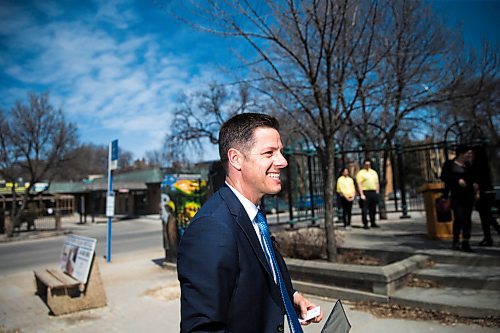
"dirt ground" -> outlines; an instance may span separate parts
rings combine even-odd
[[[384,261],[379,258],[373,257],[366,254],[361,251],[352,250],[338,255],[338,262],[344,264],[364,265],[371,266],[382,266],[386,264]]]
[[[0,333],[21,333],[21,330],[17,329],[11,330],[6,329],[4,326],[0,326]]]
[[[361,311],[370,313],[377,317],[384,318],[393,318],[428,321],[433,321],[448,325],[463,324],[470,325],[474,324],[485,327],[494,328],[500,328],[500,318],[471,318],[453,315],[447,312],[406,307],[395,304],[391,304],[370,302],[344,302],[352,308]]]

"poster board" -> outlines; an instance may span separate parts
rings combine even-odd
[[[59,264],[62,271],[70,275],[82,283],[87,283],[87,281],[91,266],[97,240],[92,238],[75,235],[70,235],[65,239],[60,258]]]
[[[199,209],[206,199],[208,184],[201,174],[165,174],[161,184],[161,217],[164,223],[167,223],[169,216],[172,215],[175,219],[178,230],[179,237],[181,237],[188,226],[191,220]]]

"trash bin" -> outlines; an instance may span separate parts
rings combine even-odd
[[[432,238],[445,239],[452,239],[453,235],[453,220],[448,221],[444,222],[439,222],[437,218],[435,205],[436,199],[442,195],[444,188],[444,182],[436,182],[434,183],[427,183],[421,186],[417,191],[422,193],[423,197],[426,215],[427,226],[428,236]]]

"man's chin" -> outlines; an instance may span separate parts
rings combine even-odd
[[[270,195],[278,194],[281,190],[281,185],[279,186],[273,186],[272,188],[268,189],[270,190],[266,193]]]

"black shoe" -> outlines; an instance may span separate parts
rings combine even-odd
[[[365,229],[369,229],[369,226],[368,225],[364,225],[363,228]]]
[[[463,241],[462,243],[461,250],[464,252],[470,253],[474,252],[471,248],[469,242],[467,241]]]
[[[460,246],[458,242],[454,242],[452,245],[452,249],[456,251],[460,250]]]
[[[490,238],[490,240],[484,239],[482,241],[478,243],[478,246],[483,247],[489,247],[493,246],[493,242]]]
[[[373,228],[380,228],[380,226],[378,224],[374,223],[372,223],[371,226]]]

